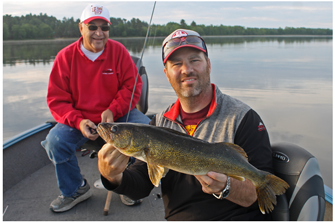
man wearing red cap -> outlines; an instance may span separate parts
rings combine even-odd
[[[101,5],[95,4],[89,4],[83,11],[80,19],[79,28],[82,37],[78,40],[61,50],[56,56],[50,76],[47,97],[47,103],[54,118],[58,123],[50,131],[45,140],[41,143],[55,167],[57,180],[61,195],[51,203],[50,209],[55,212],[62,212],[70,209],[91,196],[90,187],[88,183],[81,174],[75,154],[76,150],[88,140],[96,140],[99,135],[93,132],[99,122],[125,122],[136,78],[137,69],[125,47],[119,42],[109,39],[110,17],[108,9]],[[151,120],[135,108],[140,96],[142,84],[141,78],[138,78],[132,103],[128,121],[146,124]],[[139,203],[133,200],[132,204]]]
[[[248,156],[249,162],[257,168],[264,171],[272,172],[272,155],[268,133],[259,115],[247,105],[240,101],[222,93],[216,85],[210,82],[211,64],[205,42],[197,32],[190,30],[178,29],[165,38],[162,45],[162,59],[165,66],[164,72],[178,97],[177,101],[169,106],[166,110],[158,114],[151,120],[150,124],[168,128],[188,134],[211,143],[228,142],[237,144],[244,149]],[[240,220],[271,220],[271,214],[262,214],[258,207],[255,187],[250,180],[239,181],[224,174],[209,172],[205,175],[198,176],[188,175],[170,170],[161,181],[162,193],[165,209],[165,219],[170,220]],[[125,172],[123,166],[116,166],[111,168],[113,162],[118,162],[126,156],[115,154],[119,152],[110,145],[106,144],[99,152],[99,170],[102,176],[102,182],[107,189],[134,198],[142,198],[149,194],[153,187],[149,177],[146,163],[138,160]],[[141,186],[142,193],[136,192]],[[259,126],[260,122],[264,127],[260,130]],[[105,155],[110,152],[113,155]]]

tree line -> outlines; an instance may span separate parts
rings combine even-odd
[[[3,40],[43,39],[66,38],[79,38],[80,34],[78,26],[80,19],[68,18],[64,18],[60,20],[53,16],[49,16],[46,14],[32,15],[31,13],[24,16],[3,15]],[[199,25],[193,20],[189,26],[183,18],[180,23],[170,22],[164,25],[154,24],[151,27],[150,36],[167,36],[173,31],[179,28],[191,29],[196,31],[201,35],[207,36],[216,35],[332,35],[332,29],[312,28],[296,28],[290,27],[280,28],[246,28],[242,26],[208,25]],[[115,18],[111,17],[110,20],[112,24],[112,27],[109,32],[110,37],[144,37],[147,31],[148,23],[135,18],[128,20],[120,18]]]

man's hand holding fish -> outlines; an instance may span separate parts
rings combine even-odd
[[[129,157],[121,153],[116,149],[114,148],[112,144],[106,143],[101,149],[98,153],[99,162],[98,163],[98,167],[101,174],[104,177],[109,181],[116,187],[119,186],[122,180],[122,175],[124,170],[126,169],[128,161],[129,161]]]
[[[257,200],[257,196],[255,187],[252,182],[248,180],[242,181],[235,180],[234,178],[230,178],[230,190],[229,194],[226,199],[235,203],[241,206],[248,207],[252,204]],[[227,184],[227,175],[211,171],[204,175],[195,175],[195,176],[202,186],[203,193],[213,194],[214,192],[218,197],[222,191],[223,191]]]

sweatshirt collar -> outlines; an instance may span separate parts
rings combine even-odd
[[[103,60],[106,59],[106,51],[108,47],[109,43],[109,41],[107,41],[102,53],[95,61],[99,60]],[[77,48],[81,55],[87,57],[85,58],[90,59],[85,55],[81,49],[81,45],[82,43],[83,37],[81,36],[77,43]]]
[[[164,117],[165,117],[172,120],[173,121],[175,121],[179,115],[180,106],[180,102],[179,97],[177,100],[172,106],[164,115]],[[216,100],[216,86],[214,84],[210,84],[212,85],[213,92],[213,96],[209,110],[206,116],[207,117],[209,117],[214,111],[217,105]]]

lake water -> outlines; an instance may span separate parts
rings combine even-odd
[[[269,132],[271,143],[282,142],[290,142],[303,147],[314,155],[318,159],[325,184],[332,188],[332,124],[333,120],[332,113],[332,56],[333,42],[332,37],[238,37],[204,37],[207,45],[212,66],[211,79],[224,93],[239,99],[246,103],[259,113]],[[36,126],[52,118],[46,103],[47,85],[54,58],[59,50],[75,40],[61,41],[38,41],[9,43],[4,41],[3,48],[3,140],[5,141],[17,134]],[[149,38],[143,59],[149,78],[149,113],[158,113],[169,104],[176,100],[176,96],[164,74],[161,56],[161,43],[164,38]],[[145,38],[136,38],[132,39],[116,39],[124,44],[132,55],[140,57]]]

